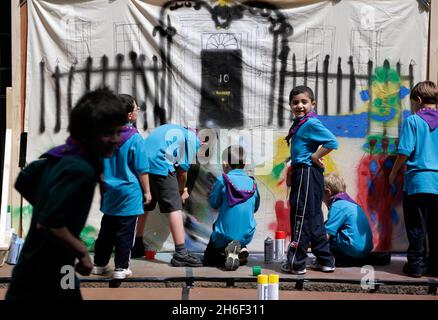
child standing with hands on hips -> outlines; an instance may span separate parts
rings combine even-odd
[[[291,90],[289,97],[289,104],[295,117],[286,139],[290,146],[292,171],[291,184],[291,190],[289,198],[291,211],[291,240],[287,254],[287,260],[283,262],[281,268],[283,272],[297,274],[306,274],[306,266],[307,250],[310,244],[316,259],[311,267],[316,270],[320,270],[324,272],[333,272],[335,268],[335,262],[330,250],[323,219],[322,204],[324,185],[323,172],[325,168],[321,158],[338,148],[338,143],[334,135],[317,119],[314,110],[316,103],[313,92],[308,86],[297,86]]]

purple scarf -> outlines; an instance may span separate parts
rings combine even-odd
[[[252,190],[239,190],[232,182],[229,177],[225,174],[223,174],[223,177],[225,184],[227,195],[228,200],[228,204],[231,208],[232,207],[240,203],[242,203],[252,197],[255,192],[257,187],[255,182],[254,182]]]
[[[130,138],[135,134],[139,132],[138,131],[134,126],[130,125],[124,125],[122,128],[120,135],[121,140],[119,146],[119,147],[121,146]]]
[[[347,193],[343,192],[336,194],[330,198],[328,207],[330,208],[334,202],[338,201],[339,200],[344,200],[350,202],[354,204],[357,204]]]
[[[415,113],[424,120],[429,126],[431,131],[438,127],[438,110],[434,109],[424,108],[422,108]]]
[[[290,144],[290,141],[293,135],[295,135],[299,128],[311,118],[315,117],[318,115],[313,111],[312,111],[308,113],[303,117],[294,119],[293,123],[290,129],[288,134],[285,138],[289,147]]]
[[[65,156],[86,156],[87,152],[80,146],[80,144],[70,137],[68,137],[65,144],[55,147],[48,151],[46,154],[57,158],[61,158]]]

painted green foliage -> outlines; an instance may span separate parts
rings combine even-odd
[[[371,90],[365,90],[365,96],[369,96],[372,91],[372,97],[370,103],[370,126],[378,126],[380,132],[372,134],[367,137],[367,141],[363,146],[363,150],[370,154],[381,154],[394,155],[398,144],[398,138],[396,137],[401,120],[402,114],[402,108],[401,101],[409,93],[409,89],[403,85],[398,71],[390,68],[388,61],[381,67],[377,67],[372,77]],[[392,127],[392,137],[388,136],[388,130]]]

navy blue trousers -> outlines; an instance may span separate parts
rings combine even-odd
[[[135,231],[137,220],[137,216],[113,216],[104,214],[102,218],[100,231],[95,244],[95,249],[94,264],[98,266],[106,266],[109,262],[114,246],[115,252],[114,263],[116,268],[121,268],[125,269],[129,267],[130,253],[133,246],[135,235]]]
[[[289,246],[287,257],[291,265],[294,270],[303,270],[306,265],[307,251],[310,245],[313,254],[317,257],[319,264],[326,266],[334,266],[334,259],[331,253],[323,220],[322,203],[324,181],[322,172],[318,167],[294,166],[293,168],[291,185],[290,204],[291,211],[290,215],[291,221],[291,243]]]
[[[403,201],[403,205],[405,224],[409,245],[407,253],[408,265],[411,270],[417,273],[423,273],[426,266],[430,272],[438,274],[438,194],[434,194],[418,193],[420,194],[405,195]],[[426,248],[426,235],[428,240],[429,253],[426,260],[427,251]]]

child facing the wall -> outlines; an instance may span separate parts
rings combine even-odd
[[[103,177],[101,210],[104,214],[101,221],[101,227],[95,245],[95,252],[93,274],[100,275],[109,272],[109,262],[114,246],[115,250],[114,264],[115,268],[113,274],[114,279],[123,279],[132,275],[132,271],[129,268],[130,252],[134,242],[136,224],[138,216],[144,214],[143,203],[143,198],[146,204],[151,201],[151,194],[149,186],[149,163],[146,155],[144,139],[133,125],[137,119],[138,107],[132,96],[122,93],[119,97],[126,110],[126,123],[122,128],[120,145],[112,156],[104,159],[104,172]]]
[[[230,146],[223,151],[222,158],[224,174],[217,178],[209,197],[209,202],[212,208],[219,210],[218,216],[213,225],[213,231],[211,235],[210,240],[204,253],[204,264],[223,267],[227,270],[236,270],[240,264],[244,264],[247,262],[248,254],[246,247],[252,239],[256,228],[256,222],[253,214],[258,210],[260,202],[260,197],[256,183],[253,178],[249,177],[244,171],[245,163],[245,152],[242,146]]]
[[[404,177],[404,191],[403,208],[406,228],[409,245],[407,252],[407,262],[402,270],[411,277],[421,277],[426,268],[431,275],[438,275],[438,217],[438,112],[437,108],[438,98],[438,89],[433,81],[423,81],[414,86],[410,94],[410,98],[414,114],[406,119],[403,126],[397,151],[398,155],[389,177],[389,183],[393,184],[398,172],[406,162],[407,167]],[[428,238],[429,254],[426,260],[426,234]]]

